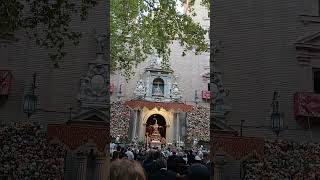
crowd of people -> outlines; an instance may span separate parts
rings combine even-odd
[[[1,144],[0,149],[0,179],[7,180],[25,179],[27,177],[30,179],[62,179],[64,171],[64,160],[65,152],[62,146],[55,144],[50,144],[39,123],[33,122],[25,121],[23,122],[19,122],[8,124],[1,124],[0,131],[0,140]]]
[[[187,114],[187,127],[186,131],[187,135],[187,140],[188,142],[192,142],[195,138],[196,139],[199,141],[203,141],[208,142],[210,141],[210,137],[208,132],[210,132],[210,108],[205,106],[197,105],[198,106],[194,106],[193,110]]]
[[[265,151],[264,158],[261,160],[254,158],[249,159],[244,162],[245,179],[301,179],[315,180],[319,179],[320,175],[320,143],[299,143],[291,141],[283,140],[267,140],[265,144]]]
[[[111,102],[111,115],[110,130],[110,134],[113,139],[117,138],[119,135],[120,140],[123,141],[127,139],[128,137],[129,130],[130,114],[130,109],[124,106],[122,101]]]
[[[176,148],[172,149],[168,148],[161,149],[157,148],[152,148],[144,149],[146,148],[123,147],[116,145],[111,148],[111,168],[110,173],[111,180],[127,180],[131,179],[140,180],[163,180],[161,179],[172,180],[180,179],[183,180],[209,180],[213,165],[210,161],[209,152],[200,148],[196,150],[184,150],[180,148]]]

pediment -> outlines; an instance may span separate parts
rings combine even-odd
[[[230,127],[226,124],[220,120],[214,118],[214,119],[211,120],[212,125],[210,126],[212,127],[214,131],[222,133],[237,134],[237,131]]]
[[[84,111],[80,113],[76,116],[71,119],[68,123],[74,123],[89,124],[87,125],[94,124],[107,123],[108,119],[108,118],[107,114],[102,111],[101,111],[97,109],[92,109],[90,110]]]
[[[296,42],[296,48],[306,48],[312,50],[312,49],[315,50],[320,50],[320,32],[316,32],[318,33],[314,33],[310,35],[308,35],[300,39]]]

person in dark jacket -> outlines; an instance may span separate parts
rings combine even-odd
[[[213,166],[212,162],[210,160],[210,154],[208,152],[204,152],[203,155],[203,164],[207,167],[210,172],[212,172]]]
[[[120,153],[121,149],[121,146],[117,146],[116,151],[113,152],[112,157],[112,161],[113,161],[120,158],[121,156],[121,151]]]
[[[166,159],[162,158],[159,158],[156,162],[157,167],[155,168],[157,169],[154,173],[150,175],[148,180],[176,180],[176,173],[174,171],[168,170],[167,171],[166,164]]]
[[[210,180],[210,173],[207,167],[202,164],[198,163],[194,163],[196,164],[191,165],[188,170],[188,172],[186,176],[186,180]]]
[[[187,156],[188,162],[189,166],[190,165],[194,163],[195,157],[193,154],[193,151],[191,150],[190,149]]]

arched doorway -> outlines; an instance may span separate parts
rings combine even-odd
[[[152,128],[150,125],[154,125],[155,123],[155,119],[157,120],[157,124],[163,128],[158,129],[160,130],[159,131],[161,135],[161,137],[167,138],[166,137],[166,121],[164,117],[162,115],[158,114],[154,114],[152,115],[147,119],[146,126],[146,133],[151,134],[152,134],[153,129]]]

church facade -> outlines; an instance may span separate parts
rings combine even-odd
[[[124,103],[127,106],[131,108],[131,112],[134,116],[130,122],[130,139],[138,138],[140,140],[144,140],[147,136],[146,134],[153,135],[153,130],[149,128],[157,121],[161,128],[160,130],[161,138],[165,139],[166,143],[171,143],[178,142],[183,139],[183,135],[185,134],[186,116],[186,112],[191,111],[193,107],[182,102],[182,94],[180,88],[173,70],[163,70],[157,60],[153,59],[150,64],[141,75],[140,79],[137,82],[134,92],[134,98]]]
[[[184,56],[182,56],[182,49],[179,42],[173,41],[171,46],[170,65],[170,70],[161,69],[161,61],[156,54],[151,55],[146,61],[141,63],[133,70],[134,74],[127,82],[120,72],[115,72],[110,76],[111,90],[111,94],[110,98],[114,108],[111,107],[111,135],[114,141],[118,138],[122,140],[145,142],[147,138],[146,133],[152,135],[152,128],[148,126],[155,124],[154,118],[157,119],[157,123],[161,126],[160,133],[165,140],[166,144],[176,144],[177,142],[183,144],[187,141],[200,140],[209,142],[209,128],[210,124],[209,120],[210,96],[210,66],[209,62],[210,56],[209,51],[195,56],[194,51],[190,51]],[[193,19],[205,29],[209,29],[210,25],[207,8],[200,5],[200,1],[195,1],[195,10],[197,14]],[[117,109],[122,109],[122,116],[118,113]],[[197,127],[196,122],[199,122]],[[209,36],[207,40],[209,43]]]

